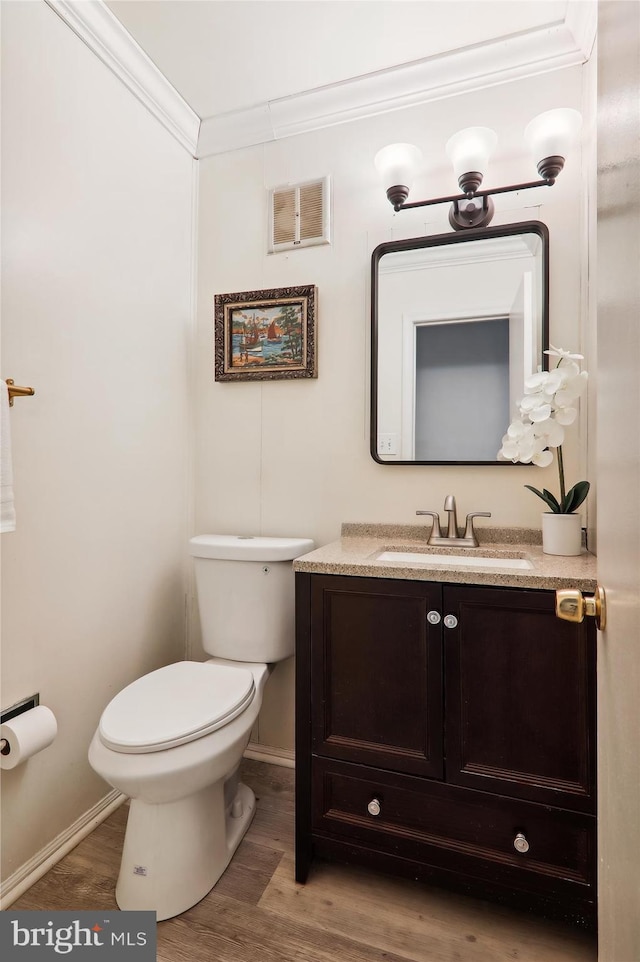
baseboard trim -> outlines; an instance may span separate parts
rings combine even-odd
[[[268,746],[257,743],[250,742],[244,753],[244,757],[250,759],[293,769],[295,766],[295,756],[293,751],[285,749]]]
[[[126,796],[114,789],[91,808],[0,884],[0,910],[5,910],[41,878],[70,851],[74,848],[102,822],[126,800]]]

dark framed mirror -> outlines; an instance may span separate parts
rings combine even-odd
[[[371,457],[385,464],[511,464],[495,460],[503,436],[515,412],[516,402],[523,396],[525,376],[547,367],[548,329],[548,229],[539,221],[382,243],[372,254],[371,401]]]

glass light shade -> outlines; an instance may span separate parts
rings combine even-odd
[[[524,133],[524,140],[536,163],[548,157],[557,156],[565,158],[568,152],[577,140],[582,126],[582,116],[577,110],[570,108],[557,108],[545,112],[534,118],[526,127]]]
[[[453,165],[455,174],[457,178],[464,174],[471,172],[477,172],[483,175],[485,174],[489,159],[497,144],[497,134],[489,128],[483,127],[471,127],[460,131],[452,136],[446,144],[446,152]]]
[[[387,145],[377,153],[373,160],[386,190],[395,186],[402,186],[410,190],[417,172],[423,161],[423,156],[421,150],[413,145],[404,143]]]

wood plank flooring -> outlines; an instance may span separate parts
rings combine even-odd
[[[593,934],[423,885],[351,867],[324,863],[314,864],[306,886],[295,884],[293,854],[294,771],[245,759],[242,776],[258,797],[257,815],[227,871],[209,895],[182,916],[158,924],[158,962],[379,962],[579,962],[595,962],[597,955]],[[113,896],[127,814],[127,806],[122,806],[28,891],[10,908],[32,910],[117,908]]]

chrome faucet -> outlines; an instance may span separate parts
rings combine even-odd
[[[433,517],[433,522],[428,544],[435,546],[463,547],[479,547],[479,542],[474,529],[473,518],[478,517],[491,517],[491,512],[474,512],[467,514],[464,535],[460,537],[458,529],[455,496],[447,495],[444,504],[444,509],[448,514],[447,535],[442,535],[439,512],[417,510],[415,515],[427,515]]]

